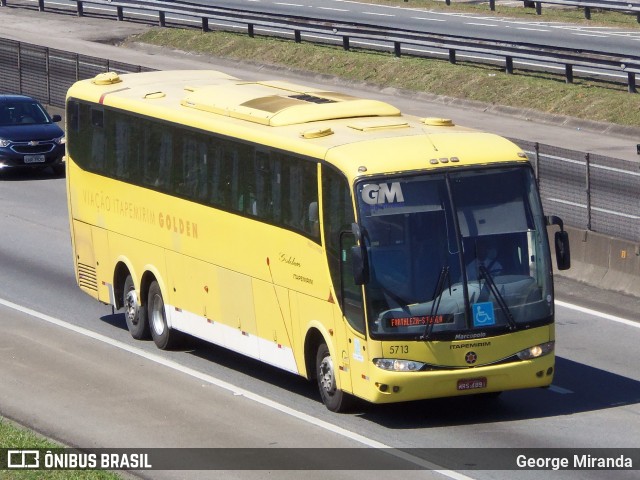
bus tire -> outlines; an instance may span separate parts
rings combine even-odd
[[[128,275],[124,283],[123,296],[123,304],[125,312],[125,316],[127,327],[132,337],[139,340],[150,338],[149,326],[146,317],[146,308],[140,304],[139,300],[132,277]]]
[[[166,318],[165,306],[161,290],[157,281],[153,281],[149,287],[146,306],[147,310],[149,327],[153,341],[159,349],[168,350],[176,347],[179,342],[180,332],[169,328]]]
[[[338,413],[347,411],[353,405],[353,397],[337,388],[334,364],[327,345],[323,342],[318,348],[316,358],[316,376],[321,398],[327,409],[334,412]]]

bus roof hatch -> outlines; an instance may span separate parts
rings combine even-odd
[[[233,85],[207,86],[194,89],[181,102],[183,106],[271,126],[279,126],[299,124],[316,121],[358,117],[385,116],[401,116],[400,110],[382,101],[364,99],[334,92],[315,90],[284,82],[245,82]]]

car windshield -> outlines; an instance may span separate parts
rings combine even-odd
[[[0,103],[0,126],[25,125],[44,124],[51,123],[51,119],[41,105],[35,101],[15,100],[17,101],[4,101]]]
[[[546,227],[532,171],[529,167],[516,166],[507,168],[457,171],[443,174],[400,177],[384,181],[366,180],[357,185],[361,225],[368,256],[370,277],[365,288],[370,335],[375,338],[406,337],[427,339],[459,338],[478,338],[499,332],[551,321],[552,315],[550,271]]]

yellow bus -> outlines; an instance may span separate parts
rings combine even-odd
[[[569,267],[568,241],[559,219],[544,216],[532,167],[522,150],[506,139],[454,125],[449,119],[409,117],[387,103],[280,81],[244,81],[216,71],[165,71],[118,75],[112,71],[72,85],[67,96],[67,192],[77,283],[85,293],[124,312],[130,333],[136,339],[152,338],[160,349],[173,348],[183,337],[191,335],[316,381],[327,409],[345,411],[356,397],[376,404],[549,386],[554,374],[554,312],[551,257],[546,227],[551,223],[561,225],[555,236],[558,269]]]

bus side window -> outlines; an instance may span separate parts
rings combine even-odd
[[[104,112],[102,109],[92,108],[90,114],[92,128],[91,161],[91,169],[98,172],[104,172],[106,165],[106,152],[104,120]]]
[[[202,139],[189,136],[183,136],[182,141],[182,170],[176,173],[179,180],[178,187],[178,193],[190,199],[199,200],[207,198],[207,184],[206,180],[207,174],[207,165],[208,161],[206,144]]]

